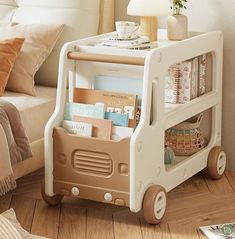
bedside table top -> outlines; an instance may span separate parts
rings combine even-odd
[[[94,53],[100,54],[100,53],[113,55],[113,54],[121,56],[125,56],[129,55],[139,57],[144,57],[153,49],[157,49],[181,42],[182,41],[172,41],[167,39],[167,30],[165,29],[159,29],[158,32],[158,41],[149,43],[153,45],[154,46],[148,49],[133,49],[121,47],[110,46],[106,46],[101,44],[101,39],[107,38],[109,36],[115,33],[115,32],[108,33],[100,35],[90,37],[82,39],[76,41],[76,45],[79,49],[80,52],[88,53],[91,51]],[[200,35],[200,33],[189,33],[189,37],[188,39],[195,36]]]

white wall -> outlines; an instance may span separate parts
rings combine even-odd
[[[127,15],[127,6],[129,2],[129,0],[115,0],[115,19],[118,20],[123,20],[138,21],[138,17],[128,16]]]
[[[188,0],[188,7],[185,13],[189,19],[189,29],[192,31],[208,31],[217,29],[221,29],[224,34],[224,61],[223,94],[223,145],[228,157],[228,164],[229,168],[235,170],[235,0]],[[138,21],[138,18],[134,18],[126,15],[126,10],[129,0],[116,0],[116,20],[122,20],[126,19],[131,20]],[[160,19],[160,24],[165,27],[165,19]]]

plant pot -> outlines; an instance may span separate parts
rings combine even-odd
[[[171,40],[182,40],[187,38],[188,36],[188,21],[187,16],[186,16],[182,14],[174,14],[170,16],[169,16],[167,21],[168,35],[168,39]]]

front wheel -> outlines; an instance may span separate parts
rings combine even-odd
[[[216,146],[211,149],[211,150],[208,157],[207,170],[207,171],[209,175],[212,179],[217,179],[221,178],[224,173],[226,166],[226,155],[221,146]]]
[[[167,200],[166,192],[164,188],[162,186],[158,185],[152,185],[154,186],[150,186],[148,190],[146,191],[143,202],[143,207],[144,219],[150,224],[159,224],[162,219],[165,213]]]

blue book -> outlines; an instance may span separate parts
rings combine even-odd
[[[113,125],[118,126],[128,127],[129,118],[127,114],[115,113],[109,112],[105,112],[105,119],[108,119],[112,121]]]
[[[73,120],[73,117],[76,115],[87,117],[100,119],[104,119],[105,110],[104,105],[104,103],[97,103],[94,105],[89,104],[73,103],[66,103],[65,110],[64,120]]]

